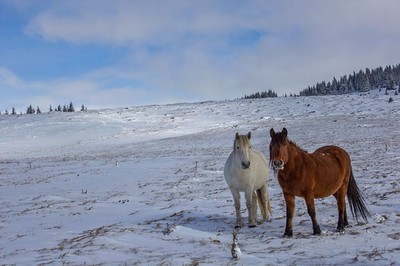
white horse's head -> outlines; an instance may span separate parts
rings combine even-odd
[[[250,150],[252,147],[250,140],[251,138],[251,132],[250,132],[246,135],[239,135],[239,133],[236,133],[233,149],[234,154],[240,159],[240,161],[242,169],[248,169],[250,166]]]

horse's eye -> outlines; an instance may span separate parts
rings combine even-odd
[[[236,147],[239,151],[240,147],[239,146]]]

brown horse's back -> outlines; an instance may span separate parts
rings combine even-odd
[[[333,155],[338,158],[344,159],[345,157],[349,162],[350,160],[350,158],[347,152],[343,149],[337,146],[331,145],[327,145],[329,146],[324,146],[319,148],[316,150],[315,150],[313,154],[318,154]]]
[[[313,176],[315,180],[314,194],[315,198],[320,198],[327,197],[337,192],[345,183],[346,188],[351,174],[351,163],[350,158],[347,152],[341,148],[336,146],[325,146],[318,149],[311,154],[311,158],[318,167],[314,168],[315,172]]]

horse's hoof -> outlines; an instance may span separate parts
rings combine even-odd
[[[257,223],[255,224],[260,225],[267,222],[271,222],[270,221],[269,219],[264,219],[260,221],[255,222]]]
[[[253,224],[248,226],[250,228],[255,228],[257,226]]]
[[[241,229],[243,227],[239,225],[237,225],[236,224],[235,229]]]
[[[336,232],[340,233],[344,233],[345,230],[344,227],[342,228],[337,228]]]
[[[292,238],[293,236],[293,232],[285,232],[283,235],[284,238]]]
[[[313,233],[313,235],[321,235],[321,230],[315,230]]]
[[[314,228],[313,231],[313,235],[321,235],[321,230],[319,226],[318,226]]]

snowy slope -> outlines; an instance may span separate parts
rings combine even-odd
[[[311,225],[303,200],[297,199],[293,239],[282,238],[285,222],[285,207],[280,188],[275,177],[270,172],[270,194],[273,211],[273,219],[255,228],[244,227],[238,234],[239,258],[236,264],[243,265],[333,264],[380,265],[400,264],[400,122],[400,97],[388,104],[388,96],[375,92],[371,94],[300,98],[283,98],[150,106],[69,113],[57,113],[23,116],[0,116],[0,251],[0,264],[133,265],[188,265],[192,264],[229,265],[233,263],[231,255],[232,233],[235,221],[232,198],[223,177],[223,166],[231,150],[234,133],[252,131],[253,146],[268,155],[269,129],[286,127],[289,131],[289,137],[304,149],[312,151],[322,145],[333,144],[345,148],[351,155],[354,173],[359,186],[364,192],[373,216],[367,224],[359,224],[350,217],[351,226],[342,234],[336,233],[337,213],[334,197],[316,201],[317,215],[323,234],[313,237]],[[243,216],[247,215],[243,203]]]

